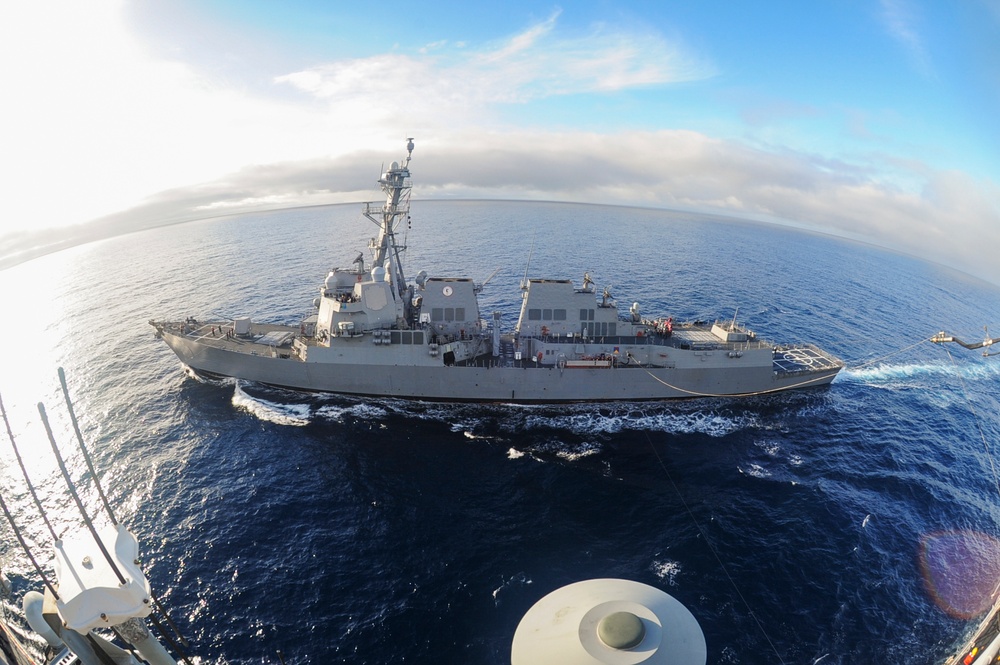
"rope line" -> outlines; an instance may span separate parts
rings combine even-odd
[[[660,378],[654,374],[648,369],[644,368],[647,374],[657,382],[677,392],[694,397],[749,397],[776,393],[794,389],[823,381],[828,378],[827,374],[785,386],[760,391],[737,393],[712,393],[695,391],[682,388]],[[915,343],[897,350],[849,368],[853,370],[858,370],[883,361],[894,356],[911,350],[923,344],[932,342],[930,338],[924,338]]]
[[[663,385],[676,391],[697,397],[748,397],[786,391],[828,379],[826,375],[809,379],[792,385],[760,391],[740,393],[726,393],[722,394],[708,393],[688,390],[671,384],[654,375],[650,370],[646,369],[647,374],[652,378]]]
[[[961,372],[956,372],[967,404],[969,409],[972,414],[981,438],[987,458],[989,461],[991,471],[998,496],[1000,496],[1000,482],[995,465],[993,456],[979,417],[974,405],[974,401],[970,397],[964,378]],[[958,362],[946,348],[949,358],[958,369]]]
[[[852,369],[862,369],[866,367],[917,347],[925,343],[931,343],[931,338],[925,338],[911,345],[885,355],[876,358],[851,368]]]
[[[745,598],[714,547],[678,488],[664,462],[655,447],[647,431],[645,435],[650,447],[660,466],[663,470],[669,482],[699,534],[707,545],[720,568],[745,607],[780,663],[784,665],[784,661],[764,627]]]
[[[672,488],[682,504],[686,513],[700,536],[705,542],[721,570],[766,641],[779,662],[783,665],[784,661],[771,638],[747,601],[696,517],[674,481],[663,459],[657,450],[648,432],[644,434],[652,451]],[[705,393],[683,389],[659,378],[649,370],[644,368],[648,375],[663,385],[678,392],[697,397],[745,397],[780,392],[827,379],[826,375],[809,379],[789,386],[756,392],[721,394]],[[989,443],[961,372],[956,372],[969,409],[973,416],[988,459],[996,491],[1000,497],[1000,480]],[[851,369],[861,369],[908,351],[926,343],[932,343],[931,338],[925,338],[915,343],[852,367]],[[945,349],[950,361],[957,367],[957,361],[947,348]],[[999,582],[994,594],[1000,587]],[[1000,598],[996,601],[1000,606]]]

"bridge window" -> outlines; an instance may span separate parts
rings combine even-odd
[[[528,309],[528,320],[541,320],[542,316],[542,309]]]
[[[567,311],[564,309],[553,309],[553,321],[563,321],[567,320]]]

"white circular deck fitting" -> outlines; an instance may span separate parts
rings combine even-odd
[[[695,618],[681,603],[665,592],[641,583],[618,579],[595,579],[572,584],[552,592],[533,605],[519,623],[513,639],[511,659],[512,665],[675,665],[702,665],[708,660],[705,638]]]
[[[640,618],[630,612],[617,612],[606,616],[599,621],[597,629],[599,638],[608,646],[614,649],[623,650],[631,649],[640,644],[645,636],[645,628]]]

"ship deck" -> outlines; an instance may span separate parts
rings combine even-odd
[[[831,370],[843,367],[843,363],[836,358],[811,345],[803,345],[791,347],[780,347],[775,349],[773,357],[774,371],[779,374],[795,374]]]
[[[289,356],[293,355],[290,334],[299,332],[297,327],[253,322],[251,329],[251,335],[243,336],[226,333],[232,331],[232,322],[204,321],[188,321],[186,322],[162,322],[154,324],[171,333],[195,339],[202,343],[216,348],[254,355],[277,355]]]
[[[307,344],[314,344],[314,340],[297,336],[298,329],[293,326],[253,322],[250,336],[233,335],[231,322],[189,320],[184,322],[158,323],[167,331],[197,339],[202,343],[218,348],[246,354],[291,357],[296,356],[291,340],[293,334]],[[669,337],[652,336],[645,338],[605,338],[600,341],[616,344],[661,344],[678,348],[738,351],[750,348],[771,347],[765,342],[759,340],[737,343],[729,343],[719,340],[709,329],[698,326],[684,326]],[[840,360],[810,344],[773,347],[773,368],[775,373],[784,376],[828,371],[844,367]],[[541,367],[528,356],[515,360],[513,337],[506,333],[502,338],[500,357],[478,357],[458,364],[473,366]]]

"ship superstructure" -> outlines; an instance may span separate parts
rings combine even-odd
[[[623,316],[608,288],[598,294],[587,273],[579,287],[569,280],[525,278],[521,285],[520,315],[512,331],[503,331],[499,311],[484,317],[477,299],[483,286],[469,278],[427,274],[423,269],[409,281],[402,265],[405,247],[397,241],[397,227],[409,218],[410,164],[414,143],[408,138],[406,160],[392,163],[378,181],[386,197],[383,204],[366,204],[362,213],[380,228],[369,244],[370,262],[360,253],[350,267],[330,270],[314,301],[315,313],[294,326],[256,323],[245,317],[222,321],[150,321],[154,328],[185,365],[200,373],[260,382],[300,390],[448,401],[523,402],[527,403],[663,399],[705,396],[743,396],[828,384],[844,365],[839,359],[811,345],[784,346],[765,342],[734,320],[711,323],[675,323],[671,317],[644,318],[635,302]]]

